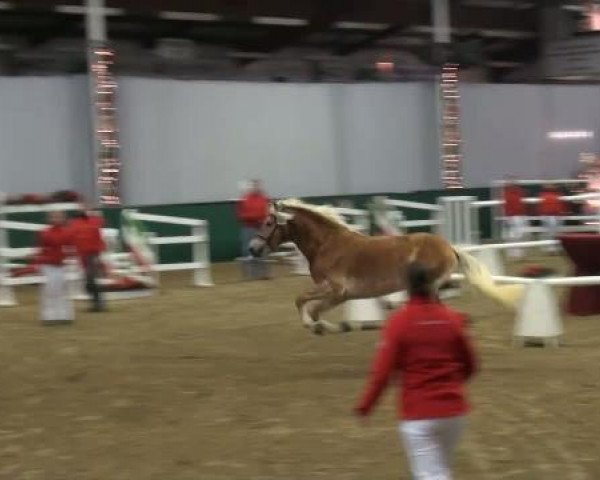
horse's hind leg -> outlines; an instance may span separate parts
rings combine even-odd
[[[443,289],[452,288],[453,284],[452,278],[453,267],[449,268],[444,272],[435,280],[433,285],[434,287],[434,292],[436,297],[440,298],[440,294]]]

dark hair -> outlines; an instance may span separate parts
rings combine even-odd
[[[409,294],[412,296],[430,296],[432,291],[432,285],[430,272],[422,263],[414,261],[409,264],[407,270],[407,283]]]

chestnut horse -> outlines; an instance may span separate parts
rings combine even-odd
[[[475,286],[486,295],[509,307],[514,308],[520,291],[519,287],[495,285],[488,269],[472,256],[451,245],[441,236],[426,233],[392,236],[369,236],[353,231],[341,218],[332,207],[311,205],[295,199],[281,200],[271,207],[271,212],[256,236],[250,243],[250,253],[255,256],[261,256],[268,251],[275,251],[281,243],[293,242],[308,261],[314,288],[297,297],[296,304],[304,324],[316,333],[341,330],[319,319],[322,314],[349,299],[377,297],[405,289],[405,270],[410,262],[417,261],[428,267],[436,288],[448,280],[458,266],[463,272],[467,281]]]

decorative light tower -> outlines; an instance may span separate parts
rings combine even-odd
[[[115,52],[107,45],[104,0],[86,0],[87,10],[86,18],[87,22],[86,26],[88,45],[88,68],[90,80],[91,113],[94,132],[93,138],[94,168],[96,184],[96,199],[102,206],[115,206],[121,204],[120,185],[120,175],[121,169],[119,135],[116,104],[117,84],[113,71],[115,56]]]
[[[442,71],[440,80],[441,120],[441,177],[444,188],[464,188],[462,169],[462,141],[460,127],[460,97],[458,89],[458,73],[459,65],[447,63],[442,66]]]
[[[463,188],[461,136],[460,131],[460,113],[458,85],[458,64],[449,63],[449,59],[451,43],[451,33],[449,0],[430,0],[433,29],[434,53],[435,62],[441,70],[439,77],[439,84],[436,101],[438,107],[439,129],[438,129],[441,142],[440,154],[441,162],[440,168],[442,185],[446,188]]]

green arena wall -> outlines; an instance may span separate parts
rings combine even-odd
[[[146,213],[202,219],[209,221],[211,261],[231,261],[240,255],[240,227],[235,214],[236,203],[232,201],[220,202],[145,206],[141,207],[126,206]],[[303,197],[306,201],[316,203],[336,203],[343,200],[351,202],[355,208],[366,208],[373,196],[382,195],[397,199],[428,203],[435,203],[438,197],[453,195],[471,195],[485,201],[490,198],[490,188],[476,188],[472,189],[419,191],[404,193],[378,193],[362,195],[350,195],[315,197]],[[165,245],[160,247],[160,262],[169,263],[191,261],[191,249],[189,245]],[[163,224],[150,224],[147,229],[162,237],[189,234],[189,227]],[[20,246],[31,245],[34,240],[34,232],[10,231],[9,237],[11,246]],[[104,213],[108,227],[119,228],[121,208],[106,208]],[[480,226],[482,238],[489,238],[491,234],[491,217],[484,208],[480,216]],[[43,214],[17,214],[10,216],[10,219],[40,223],[44,221]],[[407,220],[427,219],[428,212],[409,208],[406,213]]]

